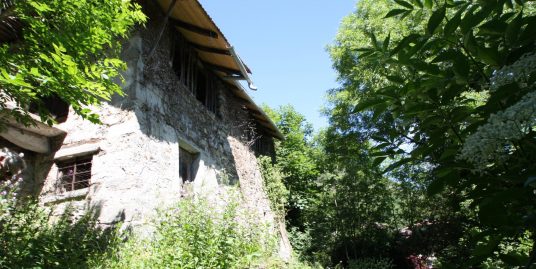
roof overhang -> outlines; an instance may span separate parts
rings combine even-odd
[[[269,134],[279,139],[283,139],[283,135],[262,109],[258,107],[238,81],[239,80],[244,80],[248,82],[250,89],[255,90],[255,88],[250,77],[251,71],[234,50],[234,49],[200,3],[196,0],[155,0],[160,6],[164,14],[169,15],[169,23],[174,26],[176,30],[180,32],[196,50],[200,59],[206,66],[210,68],[221,78],[228,83],[233,90],[233,94],[246,102],[246,106],[257,123],[268,131]]]

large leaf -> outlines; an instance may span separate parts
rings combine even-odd
[[[385,103],[385,100],[381,98],[375,98],[371,99],[368,99],[360,101],[355,107],[353,111],[353,113],[357,113],[358,112],[363,111],[370,108],[380,104]]]
[[[438,10],[434,11],[428,22],[427,27],[427,32],[429,35],[433,35],[435,31],[441,23],[445,16],[446,11],[446,7],[442,6],[444,7],[439,8]]]
[[[411,12],[411,10],[403,9],[393,9],[391,10],[386,14],[384,18],[387,18],[396,16],[404,13]]]
[[[409,3],[405,1],[401,0],[394,0],[396,3],[404,7],[409,9],[413,9],[413,5],[412,5]]]
[[[450,20],[445,24],[444,31],[444,35],[447,36],[453,34],[460,25],[461,19],[462,14],[465,9],[464,8],[460,8]]]

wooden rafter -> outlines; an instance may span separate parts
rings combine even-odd
[[[231,54],[228,49],[223,49],[205,46],[200,44],[195,44],[197,43],[190,42],[190,45],[196,49],[201,51],[206,52],[224,55],[231,55]]]
[[[170,18],[171,23],[175,26],[195,33],[213,38],[217,38],[219,37],[218,33],[212,30],[201,27],[175,18]]]

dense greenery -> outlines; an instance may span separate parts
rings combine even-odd
[[[361,260],[374,257],[390,259],[397,268],[410,268],[435,260],[435,266],[450,268],[531,266],[536,258],[534,247],[535,220],[534,194],[536,147],[536,56],[536,19],[533,2],[512,1],[373,1],[361,0],[356,12],[345,18],[335,42],[329,49],[342,86],[329,92],[327,109],[330,125],[313,139],[311,130],[303,117],[287,106],[269,113],[289,140],[279,142],[277,157],[287,177],[283,180],[290,191],[287,219],[295,248],[305,258],[328,266],[340,263],[350,266]],[[302,207],[294,205],[296,195]]]
[[[252,268],[263,259],[270,258],[274,249],[275,238],[271,238],[268,226],[254,222],[258,219],[250,216],[248,212],[238,206],[237,200],[228,204],[218,206],[212,201],[202,199],[196,200],[183,200],[175,207],[164,211],[157,218],[154,235],[148,238],[134,237],[118,247],[111,255],[100,261],[96,268]]]
[[[290,213],[288,223],[299,231],[297,249],[310,259],[326,264],[375,256],[390,257],[399,268],[421,265],[430,257],[437,257],[436,265],[447,268],[531,266],[536,259],[534,244],[536,209],[534,203],[536,132],[536,20],[534,2],[501,0],[493,1],[444,1],[422,0],[371,1],[363,0],[358,2],[358,10],[344,20],[336,41],[329,49],[342,86],[329,92],[329,105],[326,111],[330,121],[329,127],[320,133],[315,143],[309,142],[302,121],[291,126],[291,142],[282,141],[277,147],[286,154],[277,154],[282,165],[295,162],[294,155],[306,154],[298,165],[288,166],[287,174],[306,174],[300,167],[312,172],[304,182],[288,176],[286,183],[293,197],[292,184],[302,184],[306,190],[297,190],[306,201],[299,221]],[[274,119],[284,132],[289,128],[284,107]],[[310,149],[306,150],[293,146],[295,138]]]
[[[27,109],[31,104],[35,104],[42,121],[51,124],[55,119],[42,103],[43,98],[55,96],[70,104],[78,114],[94,122],[98,122],[98,115],[90,111],[90,106],[109,99],[115,93],[121,93],[121,88],[113,79],[119,76],[118,72],[126,67],[124,62],[118,58],[120,50],[121,38],[126,37],[133,24],[144,22],[145,18],[139,6],[131,1],[115,0],[110,1],[98,0],[26,0],[24,1],[15,1],[14,12],[3,12],[0,16],[0,23],[8,23],[1,16],[13,16],[18,18],[23,26],[20,40],[13,43],[0,43],[0,108],[3,113],[8,113],[19,121],[29,125],[32,121]]]

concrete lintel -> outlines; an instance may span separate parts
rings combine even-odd
[[[85,144],[77,146],[64,148],[62,148],[56,152],[54,159],[56,161],[60,161],[86,155],[94,154],[99,151],[100,151],[100,148],[98,144]]]
[[[5,130],[0,133],[0,136],[4,138],[10,142],[22,148],[35,152],[45,154],[50,152],[50,143],[48,137],[36,134],[32,132],[23,130],[12,126],[7,126]]]

